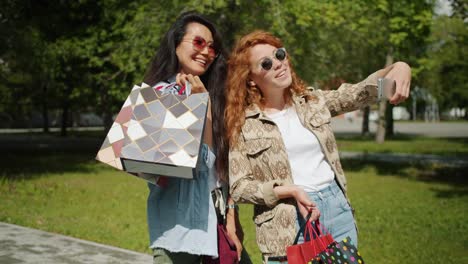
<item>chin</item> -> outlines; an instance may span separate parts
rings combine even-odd
[[[198,68],[191,68],[186,70],[187,75],[188,74],[191,74],[195,76],[199,76],[203,75],[206,71],[207,70],[201,67],[196,67]]]
[[[291,86],[292,82],[292,78],[290,78],[286,79],[283,83],[283,86],[286,88]]]

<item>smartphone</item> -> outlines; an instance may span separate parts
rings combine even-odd
[[[188,81],[186,81],[185,84],[185,92],[186,96],[189,96],[191,93],[191,88],[192,86],[190,82]]]
[[[395,80],[387,78],[379,78],[378,81],[378,99],[381,100],[387,100],[389,99],[395,94],[396,90],[396,84]]]

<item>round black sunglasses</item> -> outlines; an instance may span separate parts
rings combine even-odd
[[[276,59],[281,62],[284,61],[287,56],[287,54],[286,49],[282,47],[275,50],[273,54]],[[273,60],[272,57],[266,57],[261,60],[260,65],[264,70],[268,71],[272,68],[273,64]]]

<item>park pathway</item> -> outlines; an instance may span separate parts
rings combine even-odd
[[[123,249],[70,237],[38,230],[0,222],[0,264],[27,264],[31,263],[58,264],[109,264],[113,263],[126,264],[145,264],[152,263],[152,256]]]

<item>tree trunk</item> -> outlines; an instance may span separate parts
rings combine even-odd
[[[370,106],[366,106],[365,108],[364,106],[363,113],[362,128],[361,135],[364,136],[369,135],[369,122]]]
[[[394,135],[394,131],[393,112],[393,107],[395,107],[391,104],[387,104],[386,109],[385,115],[386,121],[386,129],[385,133],[387,137],[391,137]]]
[[[380,144],[384,142],[385,140],[385,134],[386,128],[385,130],[386,124],[385,115],[387,103],[385,100],[381,100],[379,103],[378,116],[378,121],[376,135],[376,142]]]
[[[48,109],[48,105],[47,88],[48,84],[43,84],[42,87],[43,89],[42,104],[43,130],[44,133],[49,133],[49,120]]]
[[[104,126],[105,131],[109,131],[113,123],[113,115],[111,111],[110,107],[109,107],[105,109],[103,118]]]
[[[388,104],[387,100],[382,99],[379,103],[379,109],[378,113],[379,113],[377,130],[376,135],[376,142],[380,144],[384,142],[385,140],[386,133],[387,129],[387,124],[385,114],[387,110],[386,109]],[[391,47],[386,57],[386,61],[385,68],[393,63],[393,53]]]
[[[71,93],[72,89],[70,84],[67,84],[67,89],[66,87],[65,92],[62,100],[62,114],[61,131],[60,135],[63,137],[66,137],[67,135],[67,129],[69,113],[70,105],[70,100],[69,96]]]
[[[62,105],[62,111],[61,128],[61,133],[59,134],[63,137],[66,137],[67,135],[67,129],[68,115],[69,109],[68,102],[64,102]]]

